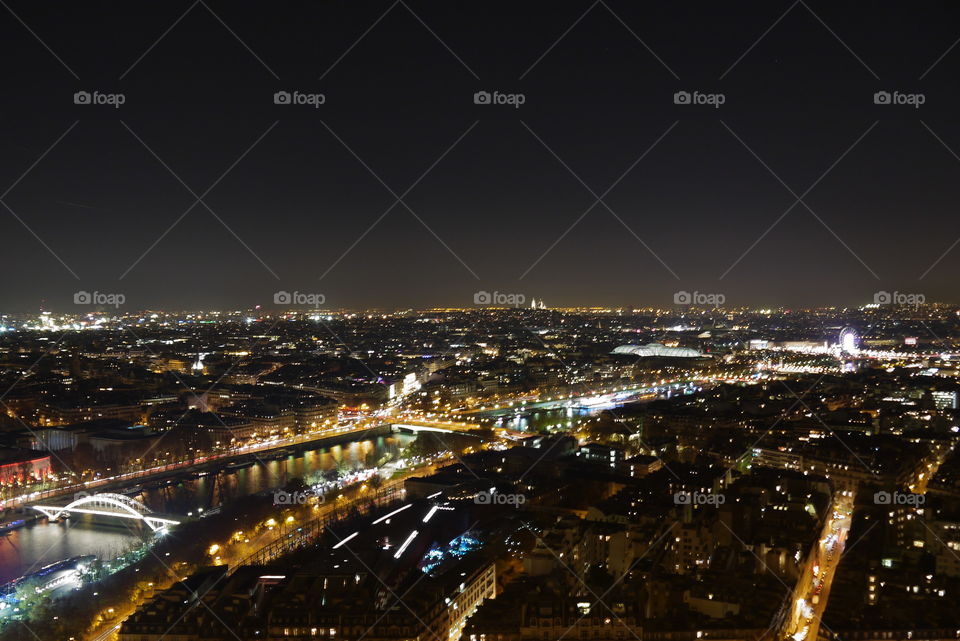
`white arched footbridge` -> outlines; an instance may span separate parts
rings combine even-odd
[[[179,520],[155,513],[138,501],[123,495],[108,493],[100,493],[81,496],[65,506],[41,505],[33,505],[33,509],[41,512],[51,520],[72,514],[88,514],[121,518],[141,521],[154,531],[162,530],[170,526],[180,524]]]
[[[397,422],[390,423],[391,427],[395,429],[402,429],[414,432],[419,432],[424,431],[449,433],[460,432],[465,432],[482,427],[477,423],[468,423],[448,421],[413,420],[415,421]]]

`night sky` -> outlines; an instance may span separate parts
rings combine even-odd
[[[76,311],[74,291],[123,292],[128,309],[207,309],[272,308],[276,290],[324,293],[328,308],[393,308],[472,305],[476,290],[522,293],[551,305],[669,306],[677,290],[723,293],[729,306],[855,305],[871,302],[877,290],[923,293],[928,301],[960,302],[955,282],[960,256],[957,200],[960,195],[960,45],[960,5],[950,2],[805,2],[267,2],[47,3],[7,0],[0,9],[3,77],[2,124],[0,235],[3,241],[0,311]],[[276,91],[325,95],[323,106],[273,104]],[[477,91],[524,94],[524,105],[473,104]],[[124,95],[122,106],[73,104],[76,91]],[[724,95],[721,107],[673,103],[677,91]],[[922,94],[922,106],[873,103],[877,91]]]

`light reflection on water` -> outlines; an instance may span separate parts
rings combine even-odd
[[[405,433],[351,442],[290,455],[282,460],[266,460],[262,463],[230,473],[222,472],[194,479],[182,478],[165,487],[145,490],[138,498],[156,512],[185,515],[200,508],[206,510],[247,495],[283,486],[292,478],[304,478],[333,470],[348,471],[381,463],[389,456],[394,456],[415,437]],[[93,554],[103,559],[114,558],[141,541],[150,532],[143,532],[133,522],[96,518],[88,515],[53,524],[41,520],[0,536],[0,584],[37,570],[41,567],[73,556]]]
[[[58,523],[48,524],[44,519],[5,534],[0,540],[0,584],[37,570],[46,565],[80,554],[94,554],[104,558],[116,557],[140,540],[138,526],[132,525],[133,530],[122,522],[111,524],[93,520],[88,515]]]
[[[534,433],[544,429],[569,429],[576,425],[581,419],[598,414],[602,410],[595,408],[590,408],[569,408],[525,410],[522,414],[510,414],[502,415],[502,420],[496,423],[497,427],[520,431],[527,431]]]

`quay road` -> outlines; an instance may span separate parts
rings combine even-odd
[[[317,541],[324,532],[327,525],[349,518],[352,508],[357,508],[362,512],[366,512],[368,502],[372,502],[376,507],[382,507],[402,498],[405,494],[404,482],[408,477],[433,474],[436,469],[454,460],[453,456],[441,456],[409,469],[385,482],[376,492],[376,496],[372,497],[363,488],[364,484],[360,483],[342,490],[342,497],[330,503],[323,504],[317,516],[311,520],[299,525],[284,527],[285,520],[278,520],[278,527],[264,533],[257,551],[241,559],[218,559],[218,564],[229,564],[231,573],[243,565],[268,563],[284,555],[307,546]],[[123,621],[143,603],[131,602],[125,612],[119,614],[120,623],[115,619],[88,637],[88,641],[111,641],[116,638]],[[243,524],[238,524],[242,529],[249,529]]]
[[[231,564],[230,573],[245,565],[265,565],[289,553],[307,546],[317,541],[324,532],[327,526],[349,518],[351,509],[355,508],[362,513],[367,513],[371,506],[376,508],[385,507],[405,497],[404,480],[414,476],[428,476],[434,473],[438,467],[453,462],[455,458],[448,455],[438,457],[416,467],[411,468],[383,483],[373,496],[359,484],[343,489],[341,498],[322,505],[316,518],[303,524],[291,531],[277,533],[267,541],[262,541],[260,547],[253,553],[241,560]]]
[[[71,494],[80,491],[120,489],[135,482],[160,480],[178,473],[204,469],[214,463],[226,463],[234,459],[278,449],[359,435],[395,423],[447,431],[460,431],[479,427],[476,423],[466,424],[471,414],[480,414],[496,410],[525,411],[537,408],[565,407],[572,403],[583,403],[587,406],[602,401],[604,397],[624,399],[657,394],[691,385],[703,386],[726,381],[743,380],[743,376],[698,376],[694,375],[661,380],[640,386],[632,385],[598,387],[591,391],[564,394],[528,394],[516,397],[512,400],[503,399],[488,406],[453,409],[443,414],[443,420],[439,420],[434,413],[415,412],[398,408],[355,415],[347,418],[338,426],[316,432],[268,441],[210,455],[122,473],[112,476],[29,493],[0,501],[0,508],[20,507],[26,504]]]
[[[387,415],[372,419],[358,420],[329,429],[285,438],[280,438],[227,451],[196,458],[133,471],[18,496],[7,499],[0,504],[4,508],[11,508],[73,494],[80,491],[104,491],[122,488],[136,482],[160,480],[176,474],[216,467],[217,463],[227,464],[234,459],[245,457],[256,457],[274,450],[317,443],[332,439],[343,440],[384,429],[396,423],[415,431],[419,428],[432,431],[466,431],[477,428],[478,424],[459,421],[447,421],[392,418]]]

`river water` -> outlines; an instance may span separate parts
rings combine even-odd
[[[250,494],[281,487],[290,479],[297,477],[309,480],[321,473],[336,470],[346,471],[379,465],[397,454],[416,437],[408,434],[392,434],[299,452],[281,460],[266,460],[253,466],[230,472],[212,473],[197,479],[179,478],[172,484],[161,487],[146,487],[137,498],[154,511],[174,515],[197,514],[199,509],[207,510]],[[0,536],[0,585],[57,561],[79,555],[95,555],[105,560],[117,557],[150,535],[149,530],[131,529],[127,520],[112,524],[108,520],[74,516],[59,524],[41,520]],[[564,430],[612,405],[585,408],[581,406],[552,408],[535,404],[521,409],[490,410],[477,415],[495,420],[495,426],[518,431],[535,433],[543,429]]]
[[[548,409],[527,409],[519,412],[510,410],[501,410],[485,413],[485,415],[494,418],[496,426],[516,431],[536,433],[543,429],[556,430],[565,430],[576,426],[581,419],[598,414],[600,409],[576,407]]]
[[[308,478],[333,470],[350,471],[357,468],[376,466],[397,455],[415,436],[404,434],[395,434],[340,444],[292,454],[283,460],[266,460],[253,466],[230,472],[212,473],[197,479],[179,478],[168,486],[145,488],[137,498],[154,511],[168,514],[183,515],[209,509],[250,494],[283,486],[292,478]],[[0,585],[49,564],[78,555],[95,555],[105,560],[115,558],[140,542],[144,536],[150,536],[149,530],[118,518],[114,522],[99,518],[95,521],[89,516],[75,516],[58,523],[49,523],[44,519],[0,535]]]

